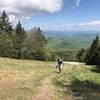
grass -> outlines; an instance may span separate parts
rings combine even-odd
[[[33,61],[31,60],[18,60],[14,59],[0,58],[0,100],[31,100],[31,98],[33,95],[37,86],[40,85],[40,81],[50,74],[54,72],[54,68],[50,67],[52,66],[52,62]],[[55,100],[76,100],[74,99],[83,100],[100,100],[100,71],[99,67],[95,66],[88,66],[84,64],[82,64],[66,63],[64,68],[63,71],[64,72],[60,74],[56,74],[53,79],[53,84],[55,87]]]
[[[76,99],[81,100],[100,100],[100,73],[92,66],[87,66],[83,64],[76,65],[66,64],[65,63],[65,68],[62,74],[57,75],[53,80],[53,84],[54,84],[56,88],[56,92],[58,92],[58,95],[60,99],[58,100],[72,100]]]
[[[36,86],[39,85],[40,81],[49,74],[52,73],[53,69],[51,66],[51,63],[38,61],[32,61],[11,59],[4,58],[0,58],[0,100],[31,100],[31,97],[33,94]]]

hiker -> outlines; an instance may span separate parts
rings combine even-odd
[[[63,65],[63,59],[62,58],[58,58],[56,66],[56,68],[59,68],[59,73],[63,72],[62,71]]]

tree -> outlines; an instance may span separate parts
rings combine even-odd
[[[82,48],[77,54],[76,58],[79,60],[77,61],[84,62],[85,57],[84,53],[85,55],[85,49]]]
[[[95,65],[96,64],[97,56],[98,49],[99,41],[99,37],[97,36],[93,41],[89,49],[87,50],[86,57],[85,62],[86,60],[86,64]]]
[[[2,14],[0,18],[0,32],[11,34],[13,30],[11,23],[9,22],[9,18],[6,13],[5,10],[2,12]]]
[[[96,52],[96,56],[95,59],[96,57],[95,61],[96,65],[99,65],[100,67],[100,44],[99,44]]]
[[[12,37],[8,36],[10,35],[6,33],[4,34],[5,33],[0,33],[0,56],[5,57],[14,57],[13,52],[12,54],[13,50],[14,44],[13,45]]]
[[[16,45],[17,53],[17,57],[19,60],[22,56],[22,54],[23,44],[26,37],[26,35],[25,31],[20,22],[21,21],[19,21],[16,27],[15,33],[16,37]]]
[[[1,15],[0,18],[0,56],[7,57],[13,57],[12,51],[13,49],[13,44],[12,35],[11,35],[13,32],[12,26],[10,22],[9,23],[9,19],[5,11],[6,10],[4,10]]]
[[[44,60],[45,59],[45,55],[43,54],[45,54],[45,50],[44,45],[45,47],[46,41],[45,36],[43,35],[41,30],[39,26],[36,32],[34,32],[34,51],[33,55],[34,55],[36,59],[40,60]]]

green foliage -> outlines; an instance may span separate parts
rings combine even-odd
[[[84,62],[89,65],[100,65],[100,43],[98,35],[93,41],[91,45],[86,51],[83,49],[82,49],[78,52],[77,57],[78,61],[83,62]]]
[[[88,41],[90,40],[86,41],[88,40],[80,40],[80,39],[75,37],[73,38],[64,37],[67,39],[59,38],[61,37],[57,38],[59,37],[50,37],[52,38],[48,38],[47,48],[48,47],[49,48],[53,48],[53,49],[58,51],[59,49],[59,51],[62,50],[71,49],[75,50],[78,49],[78,50],[82,48],[86,48],[85,49],[90,45],[91,41],[92,40]]]
[[[4,33],[0,33],[0,55],[4,57],[13,57],[13,49],[14,43],[13,45],[12,37],[10,37],[6,32]]]
[[[85,60],[85,49],[82,48],[79,52],[78,52],[76,57],[79,62],[84,62]]]
[[[90,48],[85,52],[85,50],[83,49],[80,50],[77,55],[77,60],[76,59],[76,54],[80,47],[85,47],[86,49],[87,45],[86,40],[85,42],[86,44],[83,44],[84,41],[82,41],[76,38],[74,39],[69,38],[64,38],[52,37],[47,40],[44,35],[40,28],[41,27],[36,28],[32,31],[31,32],[27,32],[27,35],[19,20],[18,24],[16,26],[15,30],[13,30],[12,26],[6,13],[5,10],[4,10],[0,17],[0,56],[16,58],[21,59],[32,59],[49,61],[55,61],[58,57],[62,57],[64,60],[68,61],[79,61],[84,62],[84,58],[87,64],[95,64],[100,65],[100,45],[98,36],[93,42]]]
[[[5,11],[6,10],[4,10],[0,17],[0,56],[7,57],[13,57],[13,46],[14,46],[12,38],[13,29],[11,23],[10,24],[9,19]]]
[[[39,26],[36,32],[34,32],[33,43],[34,44],[33,47],[33,57],[34,55],[35,59],[40,60],[45,60],[45,48],[44,48],[46,43],[46,39],[45,39],[44,35],[43,35],[41,30]]]
[[[5,11],[6,10],[4,10],[0,18],[0,32],[6,32],[10,34],[11,34],[13,30],[12,27],[11,22],[10,24],[9,19]]]
[[[100,67],[100,45],[99,45],[96,52],[96,58],[95,59],[96,65],[99,65]]]
[[[17,54],[17,58],[21,58],[22,56],[22,52],[24,41],[26,37],[26,34],[24,28],[22,28],[22,26],[20,22],[21,21],[19,21],[16,27],[15,34],[16,39],[15,37],[16,41],[16,50],[18,51]]]
[[[98,65],[100,60],[99,56],[100,52],[100,51],[99,47],[100,43],[98,35],[95,40],[94,39],[90,47],[87,51],[86,56],[86,64],[94,65]]]
[[[76,61],[76,51],[70,50],[69,50],[65,49],[67,50],[55,51],[54,50],[54,55],[55,53],[58,57],[62,57],[65,61]]]
[[[21,59],[29,59],[46,60],[44,61],[52,60],[54,61],[60,56],[64,58],[64,60],[76,61],[75,55],[77,50],[74,49],[77,49],[77,45],[75,45],[78,43],[77,40],[73,41],[73,39],[69,41],[69,40],[54,38],[53,40],[49,39],[48,38],[48,42],[46,39],[39,26],[37,29],[36,27],[34,32],[33,30],[31,35],[30,32],[27,32],[27,35],[19,20],[18,24],[16,26],[15,30],[12,29],[12,26],[6,13],[5,10],[4,10],[0,18],[0,50],[0,56],[9,57],[11,57]],[[72,44],[75,43],[77,43],[76,44]],[[68,48],[68,49],[65,48],[69,47]],[[53,50],[50,49],[53,48]],[[79,43],[78,45],[80,45]],[[69,49],[70,47],[70,51]]]

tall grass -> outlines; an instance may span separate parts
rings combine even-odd
[[[56,86],[56,91],[58,91],[58,94],[62,94],[63,96],[60,98],[64,97],[66,99],[59,99],[62,100],[66,100],[69,95],[70,97],[71,98],[67,100],[72,100],[76,99],[81,100],[100,100],[100,73],[96,73],[98,72],[92,70],[93,68],[93,66],[87,66],[83,64],[75,65],[70,65],[72,64],[68,65],[69,64],[65,65],[69,67],[66,67],[63,73],[56,76],[53,81],[55,88]]]

